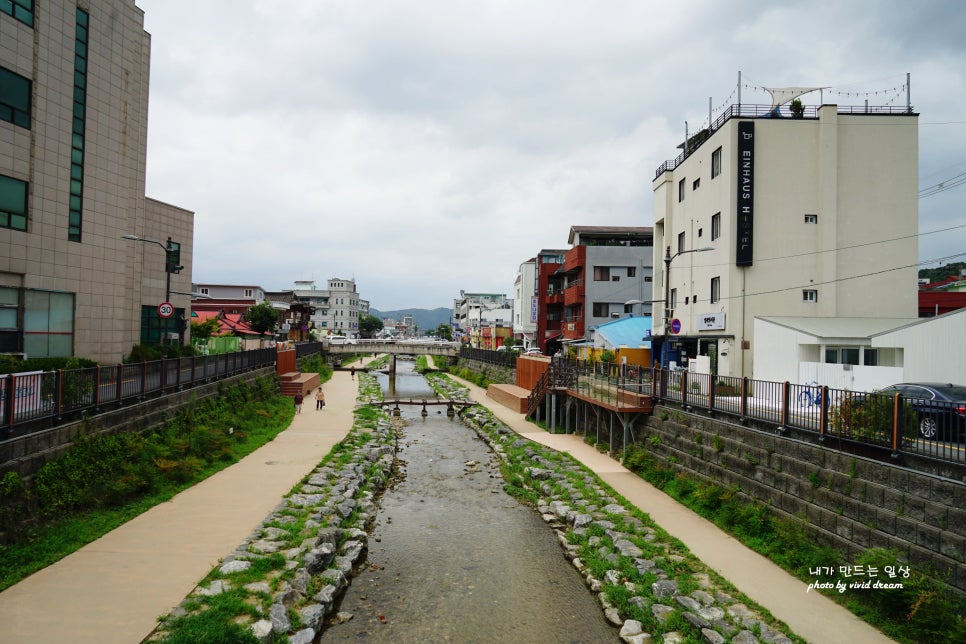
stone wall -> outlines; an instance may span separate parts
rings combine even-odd
[[[636,437],[663,465],[712,483],[739,488],[744,496],[768,504],[779,516],[805,518],[807,528],[817,541],[841,552],[850,562],[869,547],[896,549],[915,570],[929,575],[932,570],[960,593],[966,594],[966,483],[838,451],[770,432],[658,405]]]
[[[11,439],[0,444],[0,475],[10,471],[17,472],[22,478],[30,478],[46,461],[56,459],[60,453],[68,449],[76,437],[82,433],[107,434],[129,431],[146,431],[162,424],[177,414],[183,407],[217,394],[220,387],[253,382],[258,377],[275,378],[275,366],[270,366],[207,384],[134,403],[127,402],[97,415]]]
[[[514,384],[516,379],[516,374],[515,369],[480,361],[460,358],[457,364],[457,368],[465,368],[475,372],[484,374],[492,382],[507,384]]]

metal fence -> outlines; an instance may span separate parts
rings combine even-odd
[[[44,372],[17,373],[0,376],[0,429],[10,436],[16,428],[26,427],[47,420],[58,420],[85,412],[97,412],[106,405],[115,405],[200,385],[256,369],[275,365],[278,356],[275,347],[216,355],[167,359],[138,363]]]
[[[499,366],[514,370],[516,366],[516,358],[521,354],[517,351],[507,350],[502,351],[474,348],[465,346],[461,347],[459,357],[463,359],[471,360]]]
[[[822,443],[832,439],[888,449],[895,456],[905,453],[966,464],[966,451],[962,444],[966,434],[966,407],[961,403],[905,399],[901,395],[854,392],[816,384],[803,385],[692,373],[685,371],[654,370],[652,382],[654,398],[680,403],[684,407],[703,409],[772,424],[781,432],[791,429],[815,434]]]

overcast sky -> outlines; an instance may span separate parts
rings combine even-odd
[[[270,291],[288,289],[299,279],[355,278],[360,295],[378,309],[450,307],[460,291],[511,294],[518,265],[544,248],[566,248],[571,225],[653,226],[651,181],[659,164],[676,156],[687,124],[692,133],[707,124],[709,96],[715,114],[737,101],[738,73],[742,73],[741,103],[770,103],[763,86],[824,86],[829,89],[803,97],[805,103],[905,105],[905,73],[911,73],[912,104],[920,116],[919,178],[922,191],[942,183],[945,189],[920,199],[920,261],[966,253],[966,184],[951,188],[966,172],[966,5],[956,0],[673,1],[311,0],[139,0],[152,41],[147,178],[147,196],[195,211],[194,282],[259,285]]]

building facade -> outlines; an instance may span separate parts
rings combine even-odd
[[[573,246],[565,253],[563,266],[554,277],[563,294],[563,303],[548,306],[548,314],[559,314],[562,321],[561,329],[564,342],[582,341],[590,338],[590,331],[597,325],[607,323],[628,313],[637,312],[643,316],[651,316],[652,281],[653,229],[647,227],[571,226],[568,242]]]
[[[194,213],[145,197],[150,37],[143,29],[143,12],[130,0],[90,0],[81,4],[59,0],[36,2],[18,0],[0,4],[0,352],[37,357],[81,356],[104,362],[118,362],[136,343],[155,343],[184,337],[190,297]],[[167,298],[173,305],[173,315],[165,317],[160,306]],[[175,258],[178,271],[169,271]]]
[[[512,337],[513,303],[505,294],[483,293],[468,293],[461,290],[460,298],[454,299],[452,326],[455,338],[477,348],[496,349]]]
[[[513,340],[515,344],[529,348],[536,345],[536,335],[538,311],[538,302],[535,278],[536,258],[532,258],[520,264],[514,283],[513,300]]]
[[[784,118],[771,106],[731,105],[712,126],[685,143],[685,153],[658,168],[653,182],[655,283],[662,285],[669,306],[655,305],[654,333],[660,340],[663,363],[686,363],[688,358],[707,355],[713,374],[753,377],[754,319],[773,315],[832,318],[914,318],[917,310],[918,214],[918,115],[908,107],[808,107],[799,118]]]
[[[320,337],[334,334],[355,338],[359,338],[359,319],[361,315],[368,315],[369,303],[359,297],[354,280],[336,277],[328,280],[326,289],[318,289],[314,280],[296,280],[292,295],[293,299],[305,304],[312,308],[310,323]]]
[[[543,249],[535,257],[535,279],[537,299],[536,345],[544,355],[553,355],[562,345],[562,314],[564,300],[563,291],[563,281],[558,272],[564,263],[564,257],[567,251],[560,249]]]

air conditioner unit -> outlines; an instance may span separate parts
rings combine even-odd
[[[611,312],[610,317],[613,319],[618,319],[620,316],[620,314],[616,312],[612,313]]]

